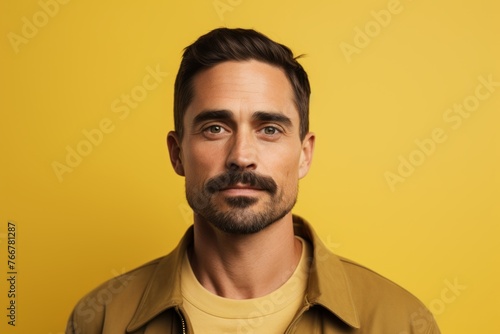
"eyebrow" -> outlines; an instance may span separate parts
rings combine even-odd
[[[194,117],[192,126],[195,126],[204,122],[216,120],[232,121],[234,113],[229,110],[222,109],[220,110],[204,110]],[[279,123],[287,127],[291,127],[292,123],[291,119],[283,114],[278,112],[264,111],[257,111],[252,115],[252,119],[256,121],[265,122],[274,122]]]
[[[205,110],[196,115],[193,120],[193,126],[195,126],[199,124],[207,121],[218,120],[228,120],[232,118],[233,117],[233,113],[231,111],[227,110]]]
[[[267,122],[274,122],[279,123],[287,127],[291,127],[292,126],[292,122],[290,118],[281,113],[277,112],[261,111],[256,111],[251,117],[255,120]]]

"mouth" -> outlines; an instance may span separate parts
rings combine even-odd
[[[235,185],[231,185],[221,189],[220,192],[231,196],[237,196],[254,195],[260,192],[264,191],[264,190],[258,187],[253,186],[245,184],[237,184]]]

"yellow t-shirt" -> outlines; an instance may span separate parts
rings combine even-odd
[[[240,300],[229,299],[218,296],[205,289],[198,281],[193,272],[186,253],[183,262],[181,276],[181,289],[183,297],[183,305],[195,333],[240,334],[273,333],[284,333],[303,302],[307,284],[307,279],[311,256],[311,247],[302,239],[297,237],[303,244],[300,262],[290,277],[280,288],[263,297]]]

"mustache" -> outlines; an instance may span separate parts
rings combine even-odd
[[[230,170],[214,177],[208,180],[205,185],[205,189],[209,194],[213,194],[221,190],[229,187],[234,186],[239,183],[264,190],[274,195],[277,191],[277,184],[271,177],[262,175],[251,171],[236,171]]]

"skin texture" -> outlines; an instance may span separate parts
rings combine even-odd
[[[167,139],[171,162],[177,174],[185,177],[186,195],[194,213],[195,240],[189,256],[195,274],[202,285],[210,291],[224,297],[237,299],[258,297],[271,292],[283,284],[292,273],[300,259],[301,244],[293,235],[292,216],[290,211],[296,201],[299,179],[306,175],[310,167],[314,146],[314,134],[308,133],[302,141],[299,136],[299,115],[294,102],[292,88],[286,76],[280,68],[254,60],[240,62],[232,61],[224,62],[197,74],[193,81],[194,97],[184,116],[184,135],[181,140],[175,132],[170,132]]]

